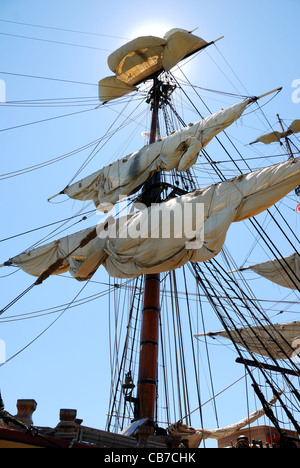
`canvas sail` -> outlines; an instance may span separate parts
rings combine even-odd
[[[274,142],[280,142],[280,140],[289,136],[300,132],[300,120],[296,120],[292,122],[292,123],[285,132],[280,132],[276,131],[263,135],[255,140],[255,141],[250,144],[260,143],[259,142],[266,144],[270,144]]]
[[[125,95],[137,89],[135,85],[140,83],[159,71],[168,71],[172,68],[185,57],[205,47],[208,43],[200,38],[183,29],[174,29],[165,34],[164,38],[149,36],[139,37],[122,46],[108,57],[108,66],[115,75],[105,78],[99,82],[99,99],[103,102],[107,102]]]
[[[16,265],[29,274],[39,278],[41,274],[52,267],[51,275],[61,274],[69,271],[72,276],[79,280],[83,279],[86,280],[95,272],[92,262],[95,255],[97,256],[96,269],[101,261],[99,256],[103,255],[101,248],[99,248],[97,240],[99,241],[97,236],[95,226],[54,241],[50,243],[21,254],[12,259],[12,263]],[[82,279],[77,274],[81,267],[85,272]]]
[[[62,192],[71,198],[84,201],[93,200],[97,208],[101,211],[109,211],[117,201],[136,192],[155,172],[176,170],[180,172],[188,169],[196,163],[200,152],[216,135],[234,123],[242,114],[252,99],[248,99],[218,112],[157,142],[144,147],[140,150],[131,154],[67,187]]]
[[[234,434],[239,430],[244,428],[255,422],[263,416],[264,416],[265,412],[264,408],[260,408],[260,409],[252,413],[244,419],[234,424],[222,428],[218,428],[213,430],[203,429],[194,429],[181,423],[177,423],[171,426],[169,426],[168,431],[171,435],[181,436],[182,439],[187,439],[189,442],[189,448],[198,448],[201,442],[204,440],[210,439],[219,440],[225,437],[228,437]],[[275,396],[268,404],[269,407],[271,407],[276,403],[277,399]]]
[[[95,235],[95,228],[75,234],[11,259],[10,263],[18,266],[30,274],[39,275],[46,261],[45,268],[58,258],[64,259],[64,266],[76,278],[82,280],[90,278],[97,268],[103,265],[111,276],[121,278],[130,278],[149,273],[159,273],[176,269],[190,261],[203,262],[216,256],[222,248],[231,223],[241,221],[257,215],[271,206],[289,193],[299,184],[300,170],[300,159],[298,158],[237,177],[231,180],[212,185],[183,196],[141,210],[115,220],[113,218],[97,226],[97,235]],[[76,241],[82,247],[76,252]],[[59,274],[60,270],[50,274]],[[67,255],[72,252],[71,258]]]
[[[274,260],[254,265],[248,268],[263,277],[281,286],[292,289],[300,290],[300,257],[298,253],[295,253],[291,255],[280,260]]]
[[[221,331],[195,335],[195,337],[208,336],[212,337],[219,336],[232,340],[243,347],[247,347],[247,349],[256,354],[266,357],[271,357],[277,359],[287,359],[292,357],[295,352],[293,345],[300,336],[300,321],[288,323],[271,325],[263,327],[261,326],[250,328],[241,328],[237,330],[230,330],[230,334],[226,331]]]

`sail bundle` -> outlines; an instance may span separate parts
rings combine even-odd
[[[102,264],[111,276],[121,278],[130,278],[149,273],[159,273],[176,269],[190,261],[203,262],[216,256],[222,249],[228,229],[232,223],[242,221],[258,214],[267,209],[289,193],[299,184],[300,172],[300,158],[236,177],[231,180],[215,184],[160,204],[153,205],[140,211],[131,213],[116,220],[112,217],[98,226],[69,236],[15,257],[8,262],[37,277],[59,259],[63,260],[56,272],[51,270],[51,274],[57,274],[68,270],[78,280],[88,280]]]
[[[298,253],[295,253],[287,257],[280,259],[276,259],[250,266],[246,269],[250,269],[261,276],[281,286],[292,289],[300,290],[300,257]]]
[[[82,278],[78,276],[78,271],[81,269],[84,281],[89,279],[95,271],[92,264],[95,255],[97,256],[97,260],[95,264],[97,269],[100,261],[99,256],[104,253],[99,246],[99,239],[97,236],[95,226],[54,241],[50,243],[21,254],[12,259],[12,263],[16,265],[29,274],[36,277],[40,277],[45,271],[49,271],[51,275],[57,275],[69,271],[74,278],[81,280]]]
[[[292,123],[285,132],[280,132],[276,131],[269,133],[265,134],[258,138],[253,142],[251,144],[259,143],[260,142],[266,144],[270,144],[276,142],[280,142],[280,140],[287,137],[300,132],[300,120],[294,120]]]
[[[293,345],[295,342],[299,343],[300,331],[300,321],[288,323],[264,326],[260,326],[251,328],[240,328],[236,330],[212,332],[203,335],[199,334],[195,335],[197,337],[208,336],[213,337],[218,336],[229,339],[234,342],[256,354],[266,357],[271,357],[274,359],[287,359],[292,357],[295,353],[295,349]]]
[[[103,211],[108,211],[120,200],[136,192],[155,172],[176,170],[180,172],[191,168],[197,161],[200,151],[218,134],[239,119],[248,105],[254,100],[248,99],[207,117],[198,122],[178,131],[171,135],[166,137],[131,154],[65,188],[60,194],[65,194],[71,198],[84,201],[93,200],[98,210]]]
[[[242,420],[234,424],[222,428],[218,428],[213,430],[203,429],[195,429],[180,422],[179,422],[168,427],[169,434],[176,436],[181,436],[181,440],[186,439],[189,441],[189,448],[198,448],[203,440],[211,439],[218,440],[234,435],[238,431],[252,424],[266,414],[266,408],[260,408]],[[270,409],[277,401],[277,397],[273,397],[271,401],[266,404]]]
[[[207,42],[185,30],[181,29],[172,29],[162,38],[151,36],[147,36],[139,37],[122,46],[108,57],[108,66],[114,74],[99,81],[99,97],[100,101],[105,102],[121,97],[136,90],[136,85],[142,82],[157,72],[168,71],[172,68],[180,61],[187,56],[207,46]]]

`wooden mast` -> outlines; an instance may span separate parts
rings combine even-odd
[[[293,154],[289,140],[286,135],[285,137],[286,147],[289,154],[289,159],[294,159],[294,154]],[[285,132],[285,130],[281,119],[278,113],[277,116],[277,117],[283,132]]]
[[[157,384],[158,346],[160,307],[160,274],[150,274],[145,276],[144,301],[142,316],[142,321],[140,343],[140,355],[138,385],[137,394],[138,408],[138,419],[149,418],[149,432],[154,433],[155,408]],[[160,104],[160,83],[156,75],[153,81],[153,87],[151,91],[152,113],[152,118],[150,138],[149,143],[151,144],[155,142],[157,138],[159,108]],[[145,185],[144,188],[145,196],[143,201],[148,207],[153,203],[158,202],[157,197],[157,189],[151,188],[154,184],[156,188],[160,180],[160,174],[156,173]]]

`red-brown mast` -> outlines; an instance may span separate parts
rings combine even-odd
[[[160,305],[160,274],[145,275],[144,303],[141,332],[140,351],[139,376],[137,397],[138,401],[138,419],[147,418],[153,423],[155,419],[155,409],[157,382],[158,348],[159,327]],[[152,120],[150,138],[150,144],[155,142],[157,137],[158,117],[160,101],[160,83],[155,76],[152,91]],[[155,195],[155,189],[150,190],[153,185],[157,186],[160,180],[160,176],[158,172],[144,187],[146,195],[144,202],[147,206],[158,201]],[[152,424],[153,430],[154,432],[154,424]]]

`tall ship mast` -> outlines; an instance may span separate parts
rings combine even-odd
[[[300,433],[300,401],[298,356],[300,329],[299,321],[276,323],[272,321],[244,278],[251,272],[299,295],[299,253],[295,247],[297,238],[276,204],[299,197],[300,165],[297,135],[300,131],[299,119],[287,125],[277,114],[280,131],[271,131],[243,144],[251,146],[277,144],[282,152],[276,164],[260,164],[253,170],[226,131],[251,113],[262,112],[261,104],[277,95],[282,89],[259,90],[256,96],[225,95],[238,101],[206,116],[201,114],[172,70],[185,60],[194,60],[196,55],[223,38],[208,42],[188,30],[172,29],[164,37],[142,36],[127,43],[108,57],[108,66],[114,74],[99,81],[100,108],[102,112],[109,106],[139,92],[150,109],[150,123],[144,146],[82,178],[76,174],[65,188],[50,197],[49,202],[61,197],[93,204],[101,219],[97,224],[26,250],[3,261],[2,268],[17,268],[34,277],[33,282],[1,310],[1,318],[26,295],[58,275],[66,275],[87,285],[99,269],[105,269],[113,285],[115,310],[124,308],[127,293],[128,312],[115,326],[111,388],[106,428],[97,432],[81,424],[71,410],[62,410],[60,423],[54,428],[35,427],[30,419],[36,405],[31,401],[23,402],[23,410],[14,416],[6,411],[4,394],[1,406],[0,446],[23,445],[112,448],[198,448],[211,439],[221,441],[236,437],[236,446],[257,446],[248,438],[249,427],[262,418],[267,418],[272,429],[260,434],[259,446],[297,447]],[[217,341],[222,348],[228,341],[244,376],[231,385],[246,379],[259,406],[243,419],[224,427],[218,422],[216,398],[209,358],[210,340]],[[226,236],[231,229],[246,223],[267,252],[270,261],[237,266],[225,245]],[[207,356],[213,407],[216,415],[215,429],[206,428],[204,420],[205,405],[202,400],[200,362],[203,350]],[[261,213],[269,217],[292,250],[289,256],[284,256],[260,222]],[[179,89],[198,114],[198,121],[187,123],[176,109],[174,96]],[[209,155],[209,147],[213,142],[225,152],[229,169],[223,171],[221,162]],[[206,330],[204,317],[208,310],[214,313],[222,329]],[[221,139],[222,134],[239,157],[232,157]],[[200,184],[197,170],[204,173],[210,183]],[[191,344],[186,358],[186,339],[188,334]],[[197,414],[198,427],[192,422]],[[199,343],[204,345],[200,353]]]

